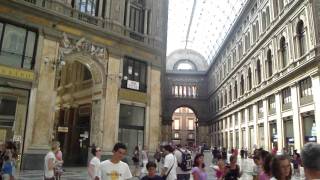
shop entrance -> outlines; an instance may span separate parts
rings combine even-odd
[[[18,158],[16,164],[17,169],[21,168],[20,167],[21,157],[23,152],[23,148],[24,138],[28,107],[29,97],[29,90],[8,87],[4,87],[0,86],[0,144],[4,144],[9,141],[14,143],[17,149]]]
[[[86,166],[88,158],[88,151],[90,144],[90,117],[91,105],[83,105],[78,108],[74,108],[64,109],[60,110],[60,115],[61,115],[59,123],[57,127],[57,134],[58,140],[61,144],[61,148],[63,153],[64,161],[64,166]]]

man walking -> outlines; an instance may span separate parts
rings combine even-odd
[[[132,175],[129,168],[128,164],[122,161],[121,161],[124,157],[126,153],[127,149],[125,145],[121,143],[116,143],[114,146],[113,150],[113,154],[110,160],[106,160],[101,163],[100,166],[98,176],[100,180],[126,180],[132,178]]]
[[[192,163],[191,152],[186,149],[182,148],[180,144],[178,144],[176,149],[174,152],[174,154],[177,160],[178,164],[178,166],[176,170],[177,174],[177,180],[188,180],[190,179],[190,175],[192,166]],[[188,162],[189,161],[191,162]],[[191,167],[188,167],[189,166]]]
[[[169,180],[176,180],[177,178],[176,171],[177,165],[177,161],[174,155],[173,154],[174,150],[172,146],[171,145],[168,145],[164,146],[164,152],[165,156],[163,168],[161,174],[163,177],[167,177],[164,179]]]

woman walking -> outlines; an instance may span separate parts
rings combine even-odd
[[[207,176],[208,176],[206,172],[205,173],[204,155],[202,154],[197,154],[194,159],[194,168],[193,166],[192,171],[193,179],[196,180],[207,180]]]
[[[272,173],[273,177],[272,176],[271,180],[290,180],[292,175],[292,171],[289,157],[288,156],[284,154],[285,155],[278,155],[273,158],[271,166]]]
[[[92,155],[94,156],[91,160],[88,167],[88,172],[90,180],[94,180],[99,179],[98,176],[98,171],[100,163],[101,155],[101,149],[99,147],[95,147],[94,144],[91,150]]]

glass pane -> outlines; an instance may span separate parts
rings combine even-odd
[[[3,64],[11,66],[20,68],[21,66],[22,57],[24,46],[25,38],[26,34],[26,30],[12,25],[7,24],[5,29],[3,41],[2,47],[0,59],[0,63]]]
[[[36,38],[36,33],[34,32],[28,31],[28,35],[27,40],[26,48],[24,60],[23,68],[31,69],[33,57],[34,55],[35,42]]]
[[[145,112],[143,107],[139,107],[135,106],[125,105],[121,104],[120,109],[120,116],[119,120],[120,126],[128,126],[143,127],[144,125],[144,114]]]
[[[141,68],[140,75],[140,83],[145,84],[146,84],[146,64],[141,64],[140,67]]]

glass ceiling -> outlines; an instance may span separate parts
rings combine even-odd
[[[192,49],[203,55],[206,60],[210,63],[222,44],[226,36],[245,4],[247,0],[169,0],[168,30],[167,49],[167,55],[178,49]]]

